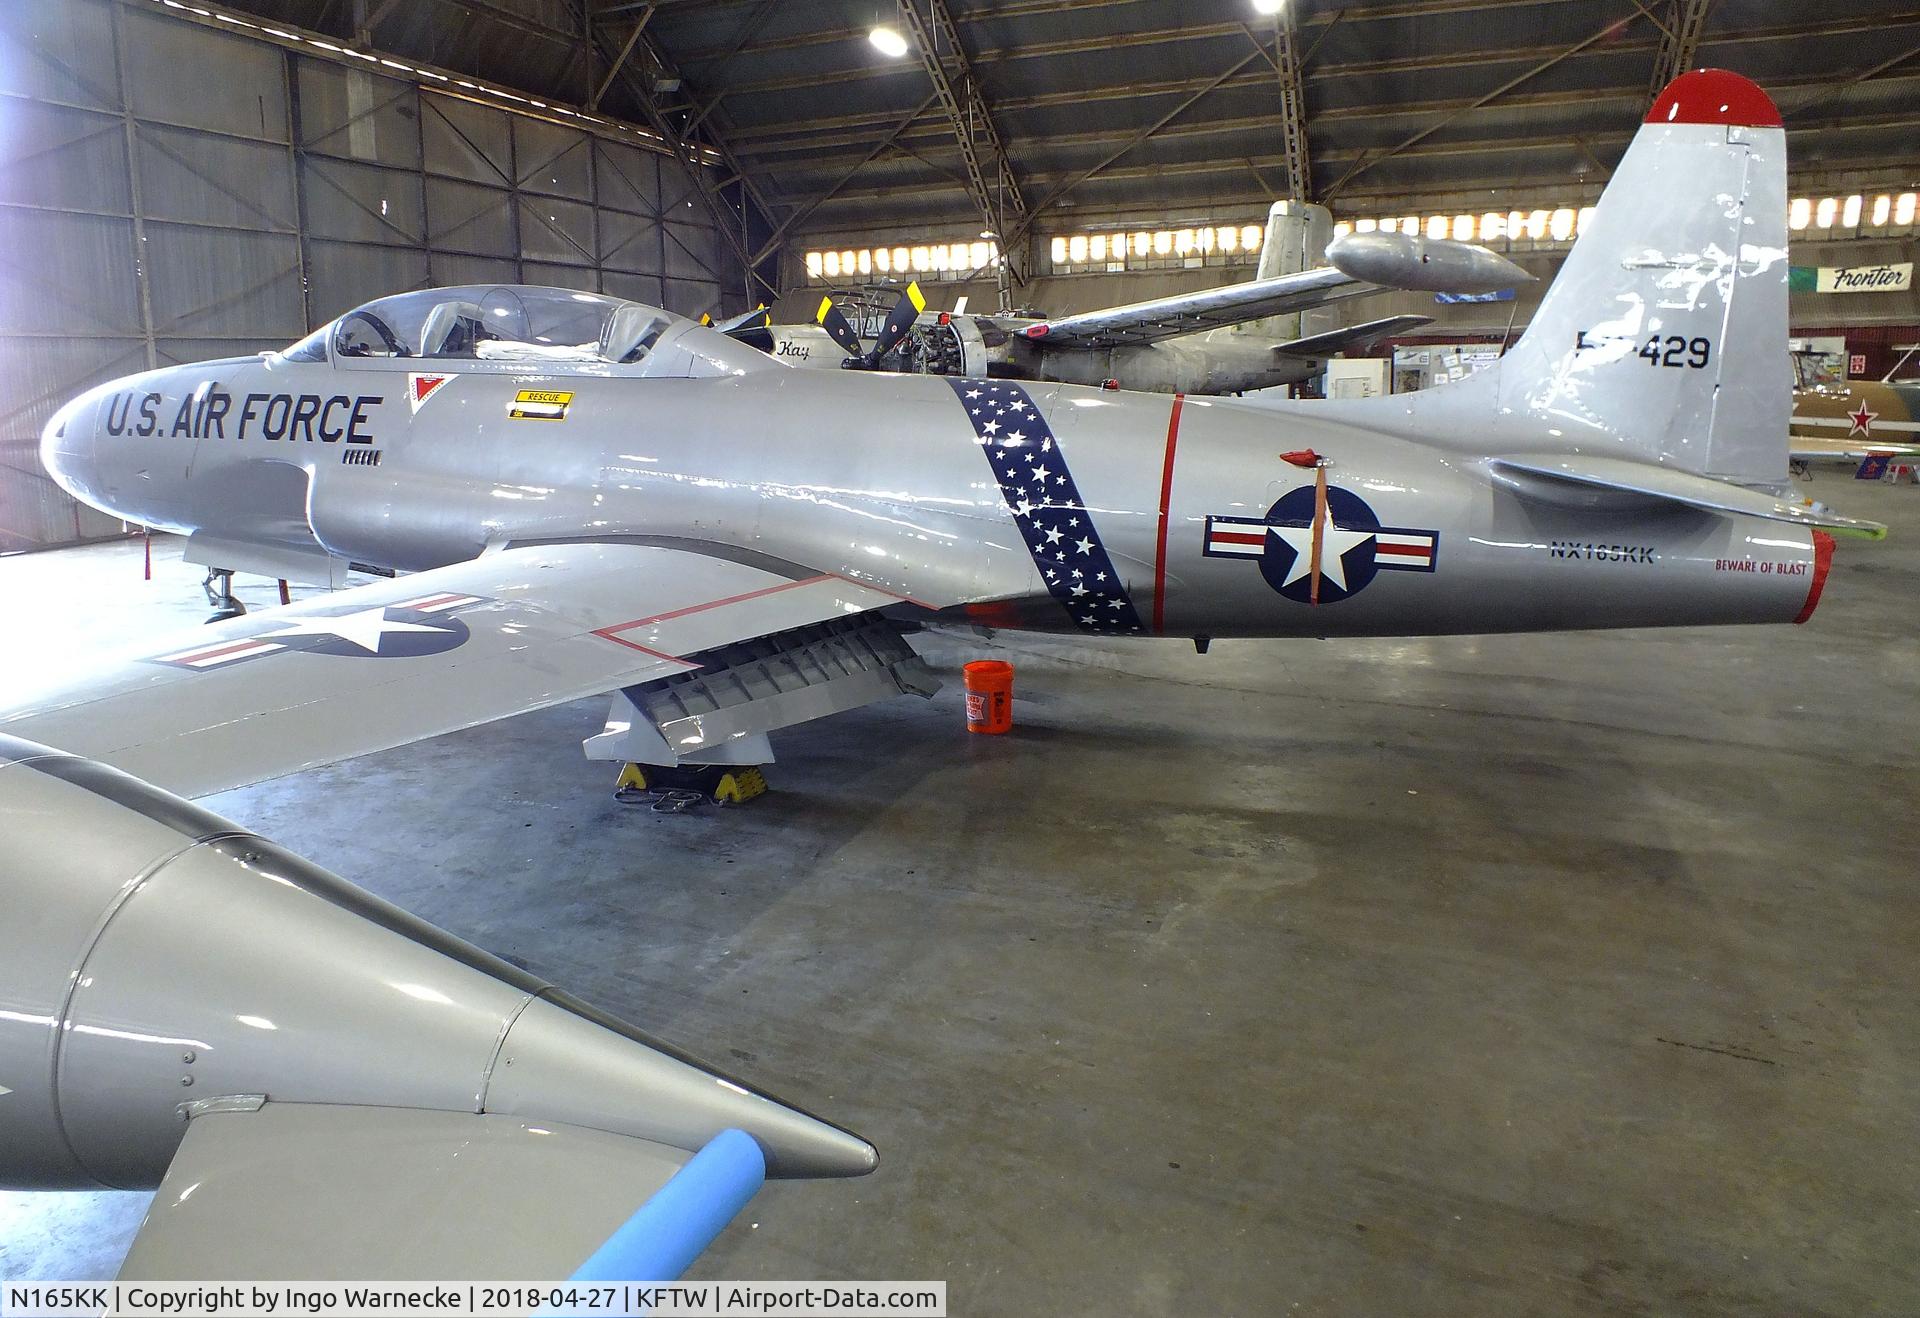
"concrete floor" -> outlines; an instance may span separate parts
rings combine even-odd
[[[602,714],[590,701],[213,798],[216,808],[442,925],[868,1136],[882,1150],[881,1170],[859,1182],[771,1185],[696,1268],[709,1277],[947,1278],[954,1314],[1856,1314],[1920,1309],[1920,1037],[1913,972],[1920,955],[1920,624],[1920,493],[1825,476],[1817,493],[1896,528],[1886,544],[1843,543],[1818,616],[1806,627],[1345,643],[1220,642],[1205,658],[1176,642],[948,641],[931,648],[943,665],[995,650],[1019,664],[1017,733],[999,741],[964,735],[957,691],[866,709],[780,736],[773,794],[737,811],[668,819],[615,805],[608,770],[577,751]],[[140,583],[135,546],[0,561],[0,598],[68,654],[164,615],[197,616],[190,571],[167,556],[154,586]],[[0,1196],[0,1277],[103,1277],[138,1224],[142,1195]],[[13,646],[0,665],[57,662]]]

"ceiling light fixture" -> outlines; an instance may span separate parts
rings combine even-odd
[[[871,43],[884,54],[893,58],[904,56],[908,50],[908,43],[905,37],[891,27],[883,25],[876,25],[869,34]]]
[[[1252,0],[1253,7],[1257,13],[1264,15],[1275,15],[1281,12],[1285,6],[1285,0]]]

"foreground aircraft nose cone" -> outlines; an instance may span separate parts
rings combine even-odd
[[[695,1151],[730,1126],[760,1143],[772,1176],[861,1175],[876,1164],[873,1148],[857,1137],[714,1072],[507,964],[189,802],[104,765],[0,735],[0,1081],[12,1092],[0,1106],[0,1186],[149,1188],[160,1181],[186,1129],[182,1103],[311,1103],[505,1115],[575,1125]]]
[[[1347,276],[1393,288],[1440,293],[1473,294],[1496,292],[1533,281],[1534,277],[1516,264],[1486,247],[1452,240],[1383,233],[1353,234],[1337,239],[1326,249],[1329,262]]]

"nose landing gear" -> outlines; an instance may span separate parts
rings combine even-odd
[[[233,571],[229,569],[209,568],[203,583],[203,589],[209,603],[213,610],[205,621],[209,623],[217,622],[244,615],[247,607],[233,595],[232,588]]]

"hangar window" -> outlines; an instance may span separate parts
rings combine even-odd
[[[1048,235],[1044,248],[1052,271],[1065,272],[1255,265],[1264,242],[1264,226],[1256,222],[1173,229],[1135,229]],[[1515,244],[1566,245],[1588,229],[1595,211],[1592,205],[1562,205],[1487,211],[1355,216],[1336,220],[1333,235],[1380,232],[1454,239],[1510,248]],[[967,278],[998,262],[998,247],[988,240],[905,247],[805,252],[807,278],[823,282],[878,271],[932,278]],[[1909,193],[1792,198],[1788,225],[1793,232],[1813,230],[1851,232],[1913,228],[1920,219],[1920,194]]]

